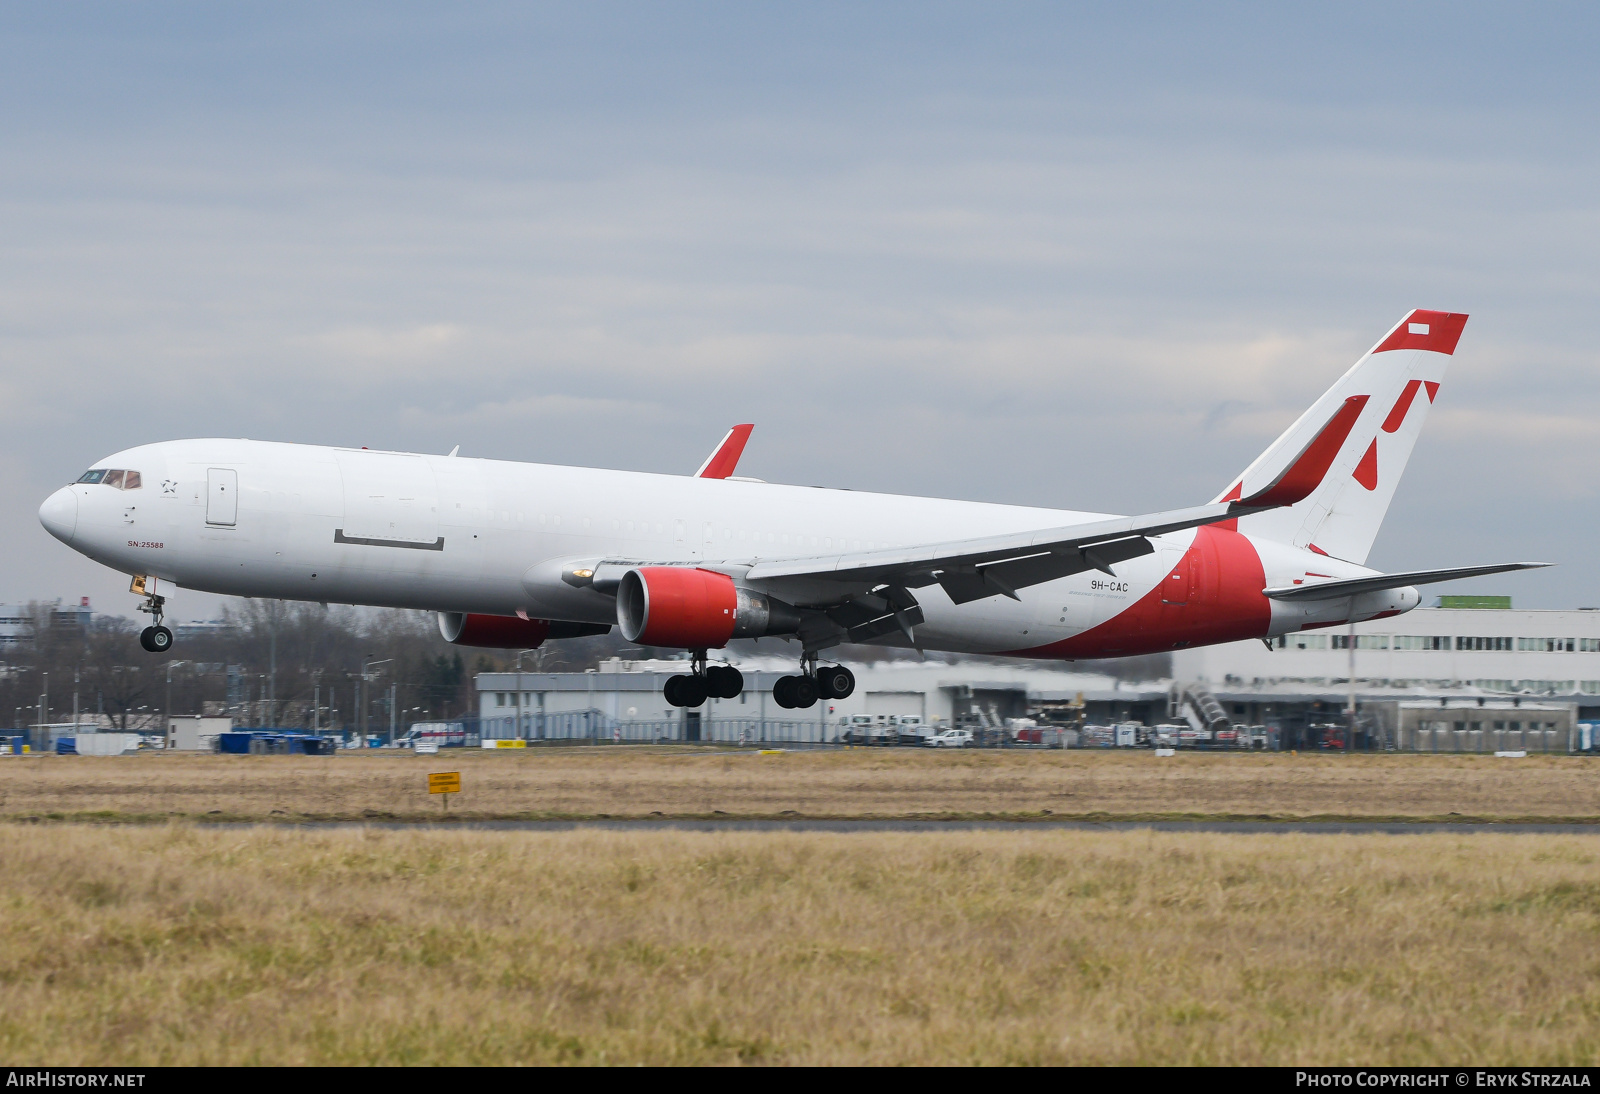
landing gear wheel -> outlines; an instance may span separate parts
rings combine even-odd
[[[849,697],[853,692],[855,685],[855,679],[851,670],[842,666],[819,666],[815,676],[818,697],[825,700],[842,699]]]
[[[792,708],[801,709],[806,709],[815,705],[818,698],[817,688],[815,679],[810,676],[796,676],[786,678],[792,681],[789,690],[789,696]]]
[[[707,695],[705,678],[698,675],[680,675],[671,676],[663,688],[663,695],[670,704],[677,707],[698,707],[706,701]]]
[[[708,697],[727,699],[736,698],[743,690],[744,683],[742,672],[730,665],[715,665],[707,668],[704,675]]]
[[[676,705],[693,708],[703,705],[708,697],[705,677],[700,675],[681,675],[671,679],[678,681]]]
[[[797,677],[791,676],[785,676],[779,678],[774,684],[772,693],[774,701],[780,708],[793,709],[796,705],[792,697],[792,686]]]
[[[669,704],[675,707],[681,707],[685,705],[681,697],[680,690],[681,683],[687,678],[682,675],[674,675],[668,679],[663,688],[663,696]]]
[[[141,633],[140,638],[141,646],[147,651],[155,653],[163,653],[169,651],[173,643],[173,636],[171,631],[163,626],[153,626],[144,629]]]

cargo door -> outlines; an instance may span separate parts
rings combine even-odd
[[[432,468],[424,457],[418,455],[362,451],[342,451],[336,454],[343,484],[344,525],[336,531],[335,541],[361,544],[443,551],[443,539],[439,534],[438,493]]]
[[[235,469],[221,468],[209,468],[207,474],[206,524],[217,526],[235,526],[237,521],[238,498],[237,473]]]

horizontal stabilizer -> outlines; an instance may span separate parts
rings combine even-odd
[[[1283,601],[1316,601],[1342,598],[1391,589],[1505,572],[1538,568],[1550,565],[1545,563],[1517,563],[1442,569],[1378,575],[1310,584],[1265,589],[1262,594],[1273,599]]]

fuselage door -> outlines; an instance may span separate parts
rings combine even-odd
[[[345,519],[340,532],[345,539],[386,545],[415,546],[443,549],[439,531],[437,487],[432,469],[425,457],[407,454],[366,451],[339,451],[337,458],[343,483]]]
[[[1165,549],[1161,552],[1164,573],[1161,582],[1161,601],[1169,605],[1184,605],[1188,602],[1191,588],[1192,572],[1192,555],[1188,552],[1175,549]]]
[[[237,521],[238,497],[237,473],[235,469],[223,468],[209,468],[207,474],[206,524],[217,526],[235,526]]]

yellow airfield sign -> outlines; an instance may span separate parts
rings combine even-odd
[[[461,778],[459,772],[447,772],[445,773],[430,773],[427,777],[430,794],[442,794],[459,793],[461,789]]]

